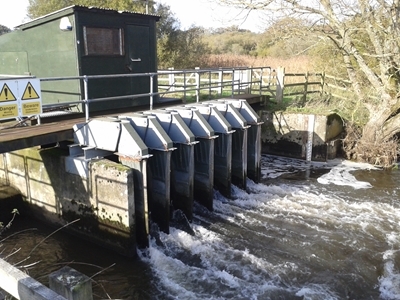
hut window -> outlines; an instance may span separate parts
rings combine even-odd
[[[83,26],[84,34],[84,45],[85,55],[124,55],[123,29],[119,28],[101,28],[89,27]]]

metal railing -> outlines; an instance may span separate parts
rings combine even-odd
[[[68,102],[44,104],[42,107],[43,111],[52,110],[62,106],[69,106],[81,104],[85,106],[85,115],[87,122],[90,118],[90,104],[96,102],[149,97],[149,109],[152,110],[154,105],[154,98],[157,96],[163,97],[167,95],[181,96],[183,93],[183,101],[185,102],[189,94],[195,92],[196,103],[200,101],[200,95],[202,91],[208,91],[209,98],[214,91],[221,95],[228,91],[232,96],[236,93],[251,93],[256,92],[260,94],[269,91],[272,80],[272,71],[270,67],[252,67],[250,68],[230,68],[208,69],[172,70],[161,70],[157,72],[149,73],[124,74],[106,75],[90,75],[66,77],[59,77],[39,78],[41,82],[75,80],[81,80],[83,83],[83,99]],[[148,77],[149,83],[149,93],[144,93],[114,96],[99,98],[90,98],[89,93],[89,85],[92,80],[118,78],[123,78],[126,77]],[[38,123],[40,124],[41,115],[37,115]]]

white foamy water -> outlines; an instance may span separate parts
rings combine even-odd
[[[400,299],[400,199],[399,194],[400,170],[380,171],[368,165],[358,164],[337,160],[326,163],[314,163],[272,156],[264,156],[262,162],[263,181],[257,184],[248,179],[246,192],[234,186],[231,191],[235,199],[227,199],[215,190],[213,213],[196,203],[194,209],[194,220],[190,225],[196,235],[172,227],[169,235],[156,231],[148,249],[140,250],[140,260],[131,261],[58,232],[50,238],[46,238],[52,231],[46,227],[36,231],[29,231],[5,240],[2,244],[2,253],[14,252],[14,248],[22,247],[11,259],[15,262],[23,261],[27,265],[38,262],[29,272],[34,278],[44,279],[44,275],[66,264],[89,276],[94,276],[93,287],[97,299],[192,299],[244,299],[322,300],[331,299],[374,299],[391,300]],[[26,224],[20,224],[22,218],[14,221],[12,228],[18,231],[32,227],[32,220],[27,220]],[[30,250],[42,239],[47,240],[31,255]],[[25,261],[26,256],[32,256],[29,261]]]
[[[196,232],[194,236],[172,227],[170,235],[159,233],[159,239],[152,239],[150,248],[140,253],[142,260],[149,264],[154,273],[158,289],[155,298],[160,299],[363,299],[400,299],[400,208],[397,202],[397,185],[381,187],[374,183],[383,176],[396,176],[400,177],[398,173],[387,174],[366,165],[337,160],[327,163],[308,163],[292,159],[264,156],[263,161],[263,183],[257,184],[248,179],[247,192],[233,186],[234,199],[227,199],[215,192],[214,211],[210,212],[196,203],[194,220],[190,227]],[[356,179],[361,173],[363,180]]]
[[[330,170],[328,174],[323,175],[318,178],[318,182],[322,184],[332,184],[346,186],[350,186],[356,189],[371,188],[373,187],[369,182],[361,181],[357,180],[351,173],[351,171],[359,170],[361,169],[365,170],[369,170],[373,169],[376,170],[376,168],[368,164],[364,164],[347,161],[344,161],[339,164],[335,166]]]
[[[386,240],[391,249],[384,251],[383,255],[384,269],[382,276],[379,277],[379,290],[381,294],[382,299],[400,299],[400,272],[399,268],[400,236],[399,232],[393,232],[386,234]]]

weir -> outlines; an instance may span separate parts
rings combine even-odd
[[[144,112],[145,114],[156,116],[157,120],[172,141],[176,150],[172,152],[171,171],[170,179],[171,189],[171,200],[173,209],[178,209],[182,210],[186,217],[190,222],[193,218],[193,203],[194,181],[194,145],[198,143],[195,139],[195,136],[177,112],[162,110],[153,110]]]
[[[213,209],[213,204],[214,164],[214,159],[215,139],[219,136],[215,135],[214,130],[196,108],[191,108],[180,106],[168,108],[166,110],[177,112],[194,135],[196,140],[199,144],[194,147],[194,199],[203,205],[208,209],[212,211]]]
[[[52,213],[67,221],[71,221],[70,210],[75,218],[95,220],[93,224],[78,227],[74,232],[87,231],[85,236],[90,236],[94,229],[108,227],[107,232],[117,232],[124,237],[124,243],[117,243],[112,239],[107,238],[109,243],[116,244],[123,249],[122,253],[131,255],[135,246],[144,247],[149,246],[150,222],[156,223],[163,232],[168,233],[173,212],[179,210],[183,212],[189,222],[193,219],[193,200],[197,201],[208,209],[213,210],[214,188],[227,198],[232,198],[232,183],[243,189],[246,188],[247,173],[255,181],[260,180],[261,145],[259,140],[262,122],[245,100],[229,99],[221,99],[216,101],[174,106],[153,110],[122,114],[118,116],[96,118],[84,123],[78,123],[73,126],[73,143],[68,145],[69,155],[61,159],[66,166],[58,172],[66,172],[76,177],[65,176],[65,182],[53,183],[55,207],[62,205],[62,210],[55,209]],[[33,178],[37,175],[28,168],[22,168],[21,173],[28,172],[20,178]],[[52,170],[57,169],[57,161],[52,161]],[[46,161],[46,150],[39,154]],[[48,195],[43,195],[35,199],[47,199]],[[79,195],[83,193],[88,194],[88,199]],[[101,240],[103,235],[99,234],[96,239]],[[114,184],[118,184],[118,189],[114,189]],[[35,158],[38,164],[43,163]],[[32,188],[25,193],[31,193]]]
[[[149,149],[153,156],[148,165],[149,167],[147,171],[148,185],[149,210],[151,215],[151,220],[158,224],[162,231],[169,233],[170,209],[170,193],[171,183],[170,179],[171,167],[171,159],[172,151],[177,149],[173,147],[173,142],[154,116],[139,113],[137,114],[118,116],[122,120],[129,120],[131,124]]]
[[[232,183],[243,189],[246,189],[247,171],[247,148],[248,134],[247,129],[251,126],[248,126],[245,118],[239,113],[235,107],[228,102],[225,102],[223,99],[218,101],[211,101],[201,102],[205,105],[210,105],[216,107],[221,114],[225,117],[227,121],[232,127],[235,131],[232,135],[232,144],[231,171]]]
[[[115,118],[101,119],[95,122],[90,122],[76,130],[77,142],[90,149],[95,148],[99,151],[114,151],[122,164],[134,169],[135,213],[137,219],[136,236],[138,244],[144,246],[148,245],[149,220],[155,222],[161,230],[168,233],[172,211],[180,209],[190,222],[193,217],[193,200],[198,201],[210,210],[213,210],[213,198],[214,188],[218,189],[224,196],[231,198],[231,183],[246,190],[247,173],[257,183],[260,178],[261,146],[260,138],[261,126],[260,118],[244,99],[222,99],[216,100],[121,115]],[[140,144],[129,147],[129,142],[123,141],[130,136]],[[113,146],[103,145],[103,139],[110,140]],[[114,126],[123,128],[122,134],[118,135]],[[93,137],[95,135],[102,136],[98,140]],[[110,129],[103,127],[108,122]],[[98,153],[103,156],[108,153]]]
[[[197,108],[204,118],[218,135],[219,137],[216,139],[214,153],[214,185],[226,198],[231,198],[232,164],[232,135],[235,131],[226,119],[215,106],[210,104],[204,105],[202,103],[189,105],[186,107],[193,107]]]
[[[250,126],[247,131],[248,132],[247,149],[247,177],[251,179],[257,183],[260,181],[261,175],[261,125],[265,122],[262,122],[260,117],[253,109],[248,102],[244,99],[224,99],[220,100],[230,104],[237,109],[237,110]]]
[[[129,209],[129,217],[130,221],[127,225],[130,229],[133,225],[135,227],[131,229],[136,237],[136,243],[143,246],[147,246],[149,230],[148,207],[147,168],[147,160],[151,155],[147,146],[132,126],[130,122],[111,118],[99,118],[83,124],[76,124],[74,127],[74,140],[76,144],[69,145],[70,152],[70,156],[65,158],[66,166],[66,171],[84,177],[88,177],[88,165],[91,159],[106,156],[117,153],[122,164],[127,166],[133,170],[133,175],[134,203],[128,203]],[[89,153],[93,155],[88,156]]]

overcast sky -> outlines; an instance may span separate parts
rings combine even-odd
[[[231,8],[222,8],[216,5],[214,1],[206,0],[158,0],[161,2],[170,6],[171,10],[180,21],[183,29],[186,29],[192,25],[201,26],[208,28],[212,28],[225,27],[233,25],[237,25],[243,29],[248,29],[256,32],[261,30],[260,22],[256,13],[253,13],[244,21],[244,14]],[[26,9],[29,3],[28,0],[0,0],[0,24],[12,28],[22,23],[27,20],[26,16],[27,12]]]

